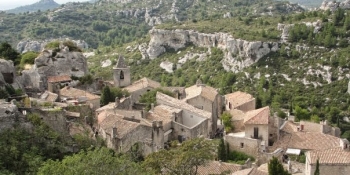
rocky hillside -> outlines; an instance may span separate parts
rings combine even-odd
[[[187,21],[191,21],[214,20],[239,16],[256,15],[254,16],[264,15],[269,16],[273,15],[293,13],[297,11],[304,11],[300,6],[286,2],[276,2],[272,0],[254,0],[250,1],[240,0],[234,0],[230,1],[224,0],[213,1],[179,0],[155,0],[143,1],[133,0],[121,1],[101,0],[94,4],[88,3],[67,3],[52,11],[37,11],[34,13],[26,13],[13,15],[6,13],[0,13],[0,41],[7,41],[14,45],[23,40],[44,40],[58,38],[70,38],[76,40],[85,40],[93,49],[102,46],[119,45],[133,41],[138,38],[146,37],[147,33],[153,26],[165,23],[175,23]]]
[[[15,9],[8,10],[5,12],[10,13],[19,13],[30,12],[43,11],[54,9],[58,7],[60,5],[53,0],[41,0],[33,4],[29,5],[27,5],[15,8]]]

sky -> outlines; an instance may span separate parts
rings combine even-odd
[[[41,0],[0,0],[0,10],[6,10],[15,8],[20,6],[33,4],[34,3],[39,1]],[[69,2],[77,2],[90,1],[88,0],[54,0],[59,4],[63,4]]]

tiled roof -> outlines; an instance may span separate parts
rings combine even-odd
[[[268,173],[257,169],[258,168],[250,168],[242,170],[232,173],[234,174],[231,175],[268,175]]]
[[[203,166],[199,166],[197,170],[197,174],[200,175],[205,175],[220,174],[224,172],[228,172],[233,173],[242,169],[242,166],[240,165],[228,163],[216,161],[212,161],[207,164],[208,165]]]
[[[164,105],[160,105],[155,107],[153,112],[148,114],[147,119],[147,120],[152,121],[163,121],[163,125],[164,124],[168,123],[174,120],[172,113],[178,113],[182,111],[183,110],[179,109]]]
[[[228,94],[224,96],[226,100],[230,102],[231,103],[233,108],[234,108],[241,105],[251,101],[255,99],[252,95],[244,92],[238,91],[230,94]]]
[[[100,112],[105,110],[114,109],[115,105],[115,102],[110,102],[110,103],[95,110],[96,112]]]
[[[286,121],[282,126],[281,132],[282,131],[289,133],[293,133],[298,131],[297,128],[298,128],[297,124],[293,123],[295,122],[290,121]]]
[[[228,111],[231,115],[232,116],[232,120],[235,121],[240,120],[244,120],[245,116],[245,113],[243,111],[235,109],[231,109],[233,110]]]
[[[126,66],[124,57],[121,55],[120,55],[117,61],[115,68],[127,68],[127,66]]]
[[[133,122],[121,119],[121,117],[116,115],[111,115],[113,114],[109,115],[100,123],[100,126],[106,133],[111,134],[112,132],[112,128],[115,127],[117,128],[117,137],[119,138],[123,138],[126,134],[130,133],[136,129],[136,128],[142,124],[134,122]]]
[[[319,150],[311,151],[309,152],[310,158],[310,164],[316,164],[318,158],[320,164],[340,164],[344,165],[345,164],[349,165],[350,163],[350,152],[344,150],[340,147],[337,148],[333,148],[324,150]]]
[[[57,94],[47,91],[45,91],[40,97],[40,99],[51,102],[55,102],[57,100],[58,96]]]
[[[174,98],[159,92],[158,91],[156,95],[157,103],[160,101],[163,101],[168,104],[165,104],[176,108],[187,110],[202,116],[203,117],[207,118],[211,120],[211,113],[194,107],[195,106],[190,105],[185,102]]]
[[[113,114],[114,116],[114,111],[112,110],[106,110],[102,111],[102,112],[98,114],[97,119],[97,123],[99,124],[103,122],[101,121],[104,121],[107,117],[108,115],[112,115]],[[121,118],[122,118],[122,116],[118,116]]]
[[[326,134],[314,132],[308,132],[298,131],[300,132],[295,132],[291,134],[288,134],[282,135],[280,139],[274,143],[273,148],[272,146],[273,149],[277,148],[281,148],[285,149],[290,148],[305,150],[322,150],[329,149],[340,146],[340,138],[339,138]]]
[[[157,82],[152,80],[145,77],[146,78],[143,78],[139,80],[124,88],[126,90],[131,93],[136,91],[139,90],[149,87],[155,89],[161,87],[160,83]]]
[[[268,124],[269,122],[269,120],[270,110],[268,106],[262,108],[250,111],[247,112],[244,119],[244,124]]]
[[[198,96],[201,96],[209,100],[214,101],[215,101],[215,99],[218,94],[217,90],[209,86],[203,85],[194,85],[185,89],[186,97],[185,101],[186,100],[191,99]]]
[[[62,82],[71,81],[71,79],[69,75],[61,75],[57,76],[50,76],[47,78],[47,82],[53,83],[54,82]]]
[[[100,97],[100,96],[92,94],[86,91],[74,88],[67,86],[63,88],[60,91],[61,96],[69,97],[73,98],[86,97],[90,100],[99,99]]]

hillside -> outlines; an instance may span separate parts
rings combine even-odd
[[[23,6],[8,10],[5,11],[8,13],[20,13],[29,12],[44,11],[54,9],[58,7],[60,5],[53,0],[40,0],[40,1],[30,5],[27,5]]]
[[[271,0],[254,0],[250,1],[240,0],[226,0],[210,1],[180,0],[174,1],[170,0],[158,1],[160,0],[140,1],[122,1],[126,3],[114,3],[111,1],[105,1],[101,0],[95,4],[87,3],[67,3],[52,11],[38,11],[31,13],[14,14],[0,13],[0,41],[7,41],[14,45],[24,39],[41,40],[53,38],[67,37],[77,40],[85,40],[93,49],[102,46],[119,45],[133,41],[138,38],[145,37],[149,29],[153,26],[164,23],[173,23],[191,20],[195,21],[214,20],[235,16],[258,15],[275,15],[288,13],[292,13],[296,11],[304,11],[299,6],[290,4],[285,2],[274,2]]]

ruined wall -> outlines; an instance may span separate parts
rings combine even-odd
[[[243,152],[251,156],[255,156],[254,157],[258,156],[259,152],[259,149],[260,141],[256,139],[247,138],[243,137],[235,137],[230,135],[226,135],[224,138],[225,140],[229,145],[229,149],[238,151]]]
[[[45,111],[38,109],[34,109],[30,111],[39,115],[39,116],[45,124],[47,124],[49,127],[57,132],[61,133],[68,134],[68,127],[69,123],[67,121],[65,116],[65,112],[63,110],[59,111]]]

